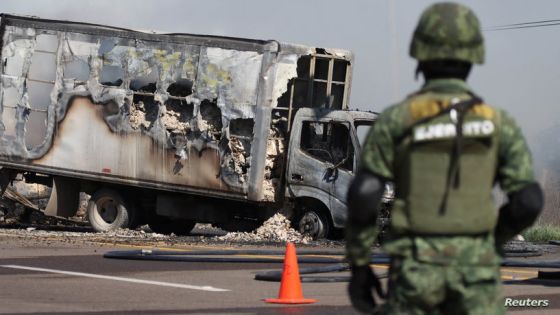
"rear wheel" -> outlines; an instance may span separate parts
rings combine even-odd
[[[114,230],[122,228],[131,228],[135,227],[136,211],[134,206],[125,202],[124,198],[116,191],[111,189],[103,188],[94,193],[88,203],[87,210],[87,214],[90,224],[95,231],[102,232]]]
[[[177,235],[188,235],[192,230],[195,226],[196,222],[192,220],[172,218],[158,216],[158,217],[152,219],[148,224],[151,230],[156,233],[165,234],[169,234],[173,233]]]

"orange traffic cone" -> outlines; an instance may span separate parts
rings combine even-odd
[[[279,297],[276,299],[265,299],[264,301],[268,303],[287,304],[307,304],[314,303],[318,300],[312,299],[307,299],[303,298],[298,265],[294,243],[287,243],[283,271],[279,293]]]

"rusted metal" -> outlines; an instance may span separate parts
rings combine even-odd
[[[19,193],[11,187],[7,187],[5,191],[4,192],[3,197],[5,197],[16,202],[21,204],[28,208],[35,210],[39,210],[38,206],[32,202],[27,198],[23,195]]]

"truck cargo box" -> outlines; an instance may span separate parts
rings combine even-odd
[[[165,190],[256,201],[273,202],[279,197],[290,124],[295,111],[301,107],[347,108],[350,91],[352,53],[343,50],[318,48],[277,42],[235,38],[181,34],[159,34],[91,24],[48,20],[3,14],[1,18],[1,81],[0,166],[19,170]]]

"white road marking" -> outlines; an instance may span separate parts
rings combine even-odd
[[[31,267],[27,266],[15,265],[0,265],[0,267],[15,269],[29,270],[32,271],[52,273],[93,278],[109,280],[128,282],[134,283],[154,285],[178,288],[187,289],[206,291],[217,292],[225,292],[231,290],[225,289],[217,288],[210,286],[199,286],[175,283],[164,282],[138,279],[103,275],[87,273],[67,271],[61,270],[42,268]]]

